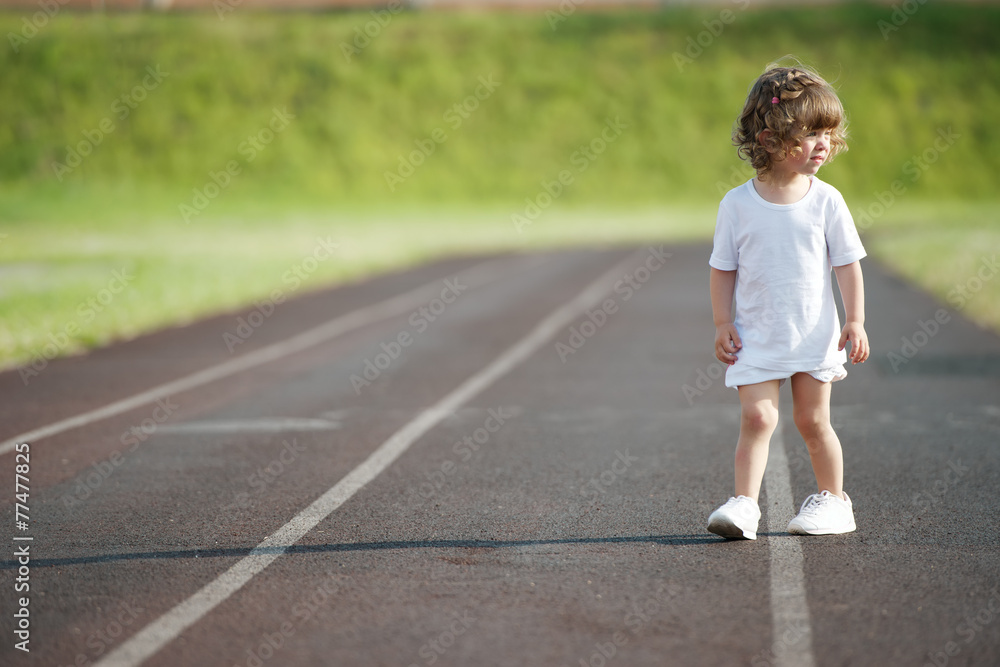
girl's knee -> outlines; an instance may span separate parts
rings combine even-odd
[[[800,433],[806,441],[819,437],[832,429],[829,416],[825,411],[807,410],[801,410],[794,413],[794,422]]]
[[[755,404],[755,405],[743,407],[741,418],[742,428],[758,433],[770,432],[774,430],[778,422],[778,411],[773,406],[765,404]]]

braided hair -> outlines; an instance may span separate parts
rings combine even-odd
[[[829,159],[847,150],[846,135],[846,120],[843,107],[833,87],[814,72],[800,66],[788,67],[769,65],[764,72],[752,85],[733,132],[733,142],[738,148],[738,155],[749,162],[761,180],[765,180],[774,163],[800,151],[799,141],[809,130],[832,129]],[[771,130],[768,135],[761,137],[763,130]]]

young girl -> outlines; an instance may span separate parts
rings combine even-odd
[[[845,345],[849,342],[851,363],[863,363],[870,354],[864,323],[863,279],[859,262],[866,254],[841,193],[815,176],[822,165],[846,148],[844,109],[833,88],[817,74],[801,67],[769,67],[752,86],[733,134],[739,155],[756,169],[756,177],[727,193],[720,204],[711,259],[710,291],[716,332],[715,351],[717,358],[728,365],[725,386],[738,388],[742,414],[735,459],[735,495],[709,516],[708,531],[729,539],[755,539],[761,513],[757,503],[772,434],[778,423],[779,386],[790,377],[795,423],[808,448],[819,492],[808,497],[787,528],[793,534],[838,534],[855,530],[852,502],[843,490],[843,461],[841,445],[830,423],[831,383],[847,376]],[[841,329],[832,291],[831,266],[843,295],[846,323]],[[735,318],[731,317],[735,291]]]

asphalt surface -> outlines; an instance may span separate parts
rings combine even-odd
[[[15,452],[0,455],[4,555],[0,561],[0,662],[4,665],[556,665],[1000,665],[1000,527],[997,497],[1000,479],[1000,340],[865,259],[871,360],[833,388],[833,421],[845,448],[846,488],[855,502],[856,534],[795,539],[782,528],[814,485],[803,443],[785,414],[765,487],[759,540],[729,543],[705,532],[707,514],[730,495],[739,412],[736,391],[725,388],[713,356],[706,245],[680,245],[456,258],[287,301],[266,317],[234,312],[74,358],[53,361],[26,385],[16,370],[0,374],[0,439],[6,440],[242,358],[246,368],[30,441],[28,529],[15,528]],[[365,308],[366,318],[297,350],[285,344],[304,332]],[[307,524],[299,513],[345,481],[361,479]],[[16,649],[21,601],[27,595],[29,653]],[[425,285],[428,290],[383,311],[371,308]],[[305,533],[287,545],[265,539],[290,527]],[[258,324],[229,352],[241,318]],[[27,575],[15,553],[29,545]],[[251,572],[234,584],[229,572]]]

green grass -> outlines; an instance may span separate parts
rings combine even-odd
[[[899,275],[922,287],[936,297],[945,307],[958,312],[982,326],[1000,333],[1000,273],[989,269],[991,260],[995,261],[1000,244],[999,206],[989,203],[940,202],[932,204],[908,204],[904,202],[897,205],[898,211],[891,210],[884,217],[875,221],[863,235],[863,241],[871,254]],[[985,266],[982,276],[990,274],[985,281],[980,280],[979,272]]]
[[[860,5],[737,11],[734,20],[688,65],[675,60],[718,14],[718,9],[628,13],[576,13],[552,30],[544,14],[404,13],[394,17],[368,47],[348,61],[340,50],[371,17],[367,12],[327,14],[263,14],[237,10],[221,22],[215,14],[153,15],[60,14],[18,51],[1,49],[0,176],[9,184],[74,186],[112,194],[125,188],[164,200],[147,214],[171,215],[230,160],[238,161],[241,173],[215,202],[268,196],[326,206],[389,200],[399,206],[517,202],[567,166],[574,151],[598,136],[607,118],[619,117],[628,127],[564,197],[567,203],[631,206],[715,199],[716,182],[736,164],[728,136],[749,84],[766,62],[792,52],[836,81],[852,122],[851,153],[824,170],[848,197],[869,194],[871,186],[902,177],[906,162],[932,144],[940,128],[952,127],[961,137],[936,167],[911,186],[913,195],[954,199],[996,197],[992,175],[1000,169],[1000,90],[999,7],[925,6],[885,41],[876,24],[892,13],[888,7]],[[448,137],[414,174],[390,193],[384,176],[437,128]],[[104,123],[114,127],[82,162],[58,181],[54,163],[65,164],[70,148]],[[240,144],[267,127],[275,109],[285,109],[295,118],[250,160]],[[485,100],[471,99],[483,76],[500,83]],[[2,33],[19,30],[20,14],[0,15]],[[467,99],[480,105],[463,117],[445,114]],[[149,67],[168,75],[144,90]],[[121,101],[135,90],[144,98],[132,109]]]
[[[675,59],[720,11],[676,9],[647,13],[575,13],[552,30],[544,14],[402,13],[349,62],[340,49],[372,18],[368,12],[274,15],[237,10],[220,22],[214,13],[98,15],[62,12],[17,51],[0,49],[0,337],[0,366],[22,363],[40,355],[71,324],[76,327],[57,352],[69,353],[249,303],[277,288],[291,294],[453,252],[649,239],[709,239],[720,193],[746,178],[728,137],[748,85],[768,61],[792,52],[836,82],[851,120],[851,149],[820,174],[843,192],[857,215],[876,210],[877,194],[897,183],[905,190],[864,235],[871,253],[945,300],[951,287],[974,276],[985,249],[999,247],[995,175],[1000,169],[998,8],[949,4],[923,7],[885,40],[877,25],[892,9],[865,5],[735,11],[735,19],[691,62],[679,67]],[[574,180],[522,235],[510,223],[564,169]],[[963,309],[965,315],[1000,330],[1000,280],[990,281]],[[339,250],[294,290],[281,278],[312,252],[317,236],[336,241]],[[436,131],[447,138],[401,183],[388,187],[385,174]],[[579,163],[577,151],[599,135],[610,117],[626,125],[600,156]],[[198,215],[182,213],[230,162],[239,170]],[[247,139],[267,129],[276,109],[295,115],[267,144],[251,151]],[[123,267],[130,280],[100,313],[89,304]],[[500,84],[462,116],[448,114],[491,75]],[[101,139],[71,171],[54,166],[89,135]],[[21,14],[0,14],[2,34],[21,30]],[[934,149],[935,141],[947,129],[958,138],[944,150]],[[133,90],[146,97],[132,109],[122,104]],[[140,89],[157,67],[169,76]]]
[[[0,240],[0,304],[4,315],[0,324],[0,358],[9,366],[76,352],[155,329],[188,322],[208,314],[236,308],[279,291],[283,297],[293,297],[316,288],[415,263],[442,255],[565,245],[568,239],[581,243],[641,242],[663,236],[678,239],[703,238],[714,213],[709,209],[660,209],[619,211],[575,210],[546,211],[518,234],[511,221],[511,210],[443,209],[435,213],[366,212],[304,213],[292,216],[249,215],[212,220],[211,224],[178,233],[175,221],[147,221],[137,228],[126,220],[87,227],[64,221],[51,221],[20,228]],[[324,249],[335,244],[332,254]]]
[[[450,209],[420,214],[358,212],[227,218],[179,235],[172,221],[146,221],[138,231],[126,221],[91,229],[63,221],[40,223],[0,238],[0,302],[4,315],[0,329],[0,357],[6,365],[24,364],[40,357],[68,354],[224,310],[235,309],[277,291],[289,298],[319,287],[448,254],[551,247],[572,243],[595,244],[625,242],[709,240],[714,224],[714,206],[637,209],[563,209],[546,211],[519,234],[514,230],[510,210]],[[864,242],[872,256],[932,291],[947,306],[949,290],[970,280],[993,248],[1000,247],[1000,227],[983,225],[997,210],[991,205],[909,205],[904,202],[897,205],[864,232]],[[962,315],[1000,331],[1000,277],[985,283],[962,307]],[[322,245],[318,238],[337,244],[332,256],[312,264],[309,259]],[[117,292],[116,271],[129,279],[125,289]]]

